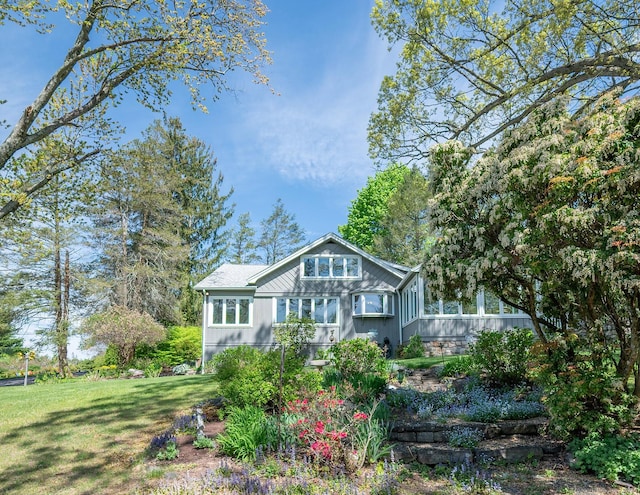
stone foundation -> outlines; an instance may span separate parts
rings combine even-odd
[[[425,355],[429,357],[438,356],[448,356],[465,354],[468,350],[468,345],[466,339],[462,339],[458,340],[452,340],[430,341],[422,342],[425,350]]]

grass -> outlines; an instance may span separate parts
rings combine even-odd
[[[0,443],[3,453],[0,457],[0,493],[23,494],[39,493],[72,495],[129,493],[145,476],[141,463],[150,439],[170,426],[176,414],[182,411],[189,411],[192,405],[215,395],[215,384],[209,375],[170,377],[134,380],[112,380],[93,382],[77,380],[56,384],[24,387],[5,387],[0,390]]]
[[[433,356],[431,357],[425,357],[406,359],[398,359],[394,360],[397,364],[405,368],[410,369],[424,369],[429,368],[436,365],[441,365],[447,362],[455,359],[460,356]]]

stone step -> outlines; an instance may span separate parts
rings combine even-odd
[[[392,426],[390,433],[390,439],[394,442],[429,443],[448,443],[448,433],[455,428],[469,428],[482,431],[485,440],[516,435],[522,435],[537,436],[547,424],[547,419],[541,417],[524,420],[507,420],[490,423],[483,423],[458,420],[449,420],[445,423],[436,421],[417,421],[413,418],[396,421]]]
[[[546,455],[556,455],[563,451],[563,444],[538,437],[519,435],[480,442],[476,448],[458,448],[439,443],[430,444],[426,443],[400,442],[393,446],[395,458],[404,462],[416,462],[427,465],[447,464],[452,465],[481,461],[491,463],[499,462],[508,463],[515,463],[537,459],[541,459]]]

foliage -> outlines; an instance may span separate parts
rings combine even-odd
[[[403,359],[407,359],[420,358],[425,356],[425,352],[424,347],[421,336],[417,334],[413,334],[409,339],[408,344],[403,347],[400,358]]]
[[[184,363],[173,367],[172,370],[173,374],[178,375],[184,375],[188,373],[191,369],[191,368],[188,364]]]
[[[332,357],[331,361],[336,370],[344,377],[356,374],[375,373],[384,374],[386,370],[386,362],[383,355],[383,350],[374,342],[368,339],[358,338],[341,341],[331,346]]]
[[[414,166],[409,172],[405,174],[395,190],[388,198],[385,213],[380,220],[380,230],[374,234],[373,239],[372,253],[382,259],[412,267],[421,263],[424,251],[432,241],[431,234],[427,218],[430,193],[427,180],[421,171]]]
[[[225,431],[216,438],[222,452],[242,460],[255,460],[258,448],[276,448],[278,439],[277,430],[274,422],[269,421],[265,413],[260,407],[246,405],[242,408],[233,406],[229,408],[225,424]]]
[[[274,341],[282,345],[287,349],[291,349],[296,355],[302,355],[306,349],[310,341],[314,338],[316,331],[315,321],[307,317],[299,317],[292,313],[286,316],[285,322],[281,324],[275,325],[273,331]]]
[[[162,371],[162,365],[161,365],[157,363],[149,363],[144,369],[144,376],[147,378],[154,378],[159,377]]]
[[[259,249],[264,251],[263,261],[267,264],[272,264],[284,258],[298,249],[304,241],[306,236],[304,231],[295,220],[295,215],[287,212],[281,199],[278,198],[269,217],[261,221],[261,234],[257,245]]]
[[[531,317],[535,333],[542,344],[555,339],[564,347],[574,336],[597,348],[593,362],[599,367],[589,370],[596,383],[613,380],[617,391],[635,384],[634,395],[640,395],[639,359],[640,323],[636,309],[640,278],[638,267],[640,227],[636,214],[640,185],[637,175],[639,100],[618,101],[614,95],[607,95],[595,105],[585,108],[582,119],[572,122],[566,108],[566,101],[556,101],[533,112],[525,124],[506,135],[498,147],[470,167],[470,152],[458,143],[450,143],[435,147],[432,154],[430,181],[435,192],[431,207],[431,221],[440,234],[424,264],[425,276],[443,297],[472,296],[481,287],[497,295],[510,306],[521,309]],[[591,394],[560,394],[558,400],[588,398]],[[610,399],[623,401],[614,406],[629,404],[621,393],[616,392]],[[589,403],[577,408],[591,409]],[[561,367],[550,375],[562,372]]]
[[[380,420],[373,417],[378,406],[377,400],[366,412],[355,409],[352,403],[339,398],[335,388],[330,388],[310,397],[289,402],[287,406],[287,412],[291,417],[289,424],[301,449],[311,457],[316,464],[336,468],[343,467],[350,471],[359,470],[366,462],[376,462],[391,451],[385,443],[387,436],[387,428]]]
[[[240,407],[250,405],[273,408],[277,406],[278,391],[280,382],[280,366],[281,354],[279,350],[264,352],[249,346],[245,345],[227,349],[213,358],[213,377],[220,385],[220,391],[225,398],[228,404]],[[314,381],[315,372],[303,372],[304,359],[290,351],[285,354],[283,381],[283,401],[289,400],[302,390],[310,389],[315,391],[319,385],[319,379]]]
[[[483,330],[477,335],[477,339],[469,348],[469,355],[474,364],[490,383],[497,385],[514,385],[524,382],[527,378],[528,367],[530,359],[529,354],[534,341],[533,333],[528,329],[515,329],[496,331]]]
[[[165,328],[153,320],[149,315],[118,306],[113,306],[107,311],[93,315],[83,323],[82,330],[88,337],[85,343],[89,348],[98,344],[111,345],[117,350],[118,364],[122,370],[134,358],[136,346],[142,343],[154,344],[164,339],[166,332]]]
[[[231,193],[223,193],[223,177],[218,172],[216,180],[216,162],[209,147],[198,139],[188,137],[179,119],[169,118],[153,123],[145,130],[141,139],[136,139],[122,148],[103,163],[100,189],[92,217],[95,232],[93,245],[97,253],[95,278],[105,287],[106,294],[113,303],[149,313],[159,322],[176,325],[184,320],[191,325],[197,324],[201,316],[201,297],[193,291],[194,280],[220,261],[226,245],[222,230],[233,211],[228,204]]]
[[[477,368],[474,359],[469,355],[463,355],[461,356],[455,356],[455,358],[446,362],[438,374],[441,377],[470,376],[477,374]]]
[[[256,233],[255,229],[251,225],[251,218],[249,212],[245,212],[238,217],[237,225],[235,229],[231,232],[229,245],[228,256],[229,262],[237,264],[252,264],[259,261],[260,257],[257,253],[257,244],[255,239]]]
[[[365,187],[358,191],[357,196],[350,205],[346,224],[338,227],[339,232],[343,238],[368,252],[372,252],[374,245],[374,236],[383,234],[382,222],[388,210],[388,203],[389,199],[402,183],[405,177],[410,171],[405,165],[392,165],[387,168],[376,173],[374,177],[369,178]]]
[[[267,82],[259,69],[269,58],[261,28],[267,8],[258,0],[240,3],[221,3],[207,0],[194,8],[189,4],[166,2],[115,3],[95,2],[30,2],[17,4],[3,3],[0,12],[0,23],[11,22],[25,29],[33,28],[41,33],[70,28],[76,32],[67,39],[73,40],[67,51],[57,58],[63,61],[53,72],[44,88],[24,110],[0,145],[0,171],[13,170],[26,177],[22,180],[2,182],[0,218],[24,204],[28,198],[53,179],[81,162],[86,153],[59,156],[60,160],[45,160],[30,164],[34,168],[27,168],[28,146],[48,138],[52,133],[82,125],[82,119],[122,100],[130,93],[138,102],[155,111],[171,102],[174,82],[181,81],[189,91],[194,106],[206,110],[203,88],[208,87],[207,94],[214,95],[227,88],[226,75],[234,69],[241,68],[252,74],[257,82]],[[102,151],[99,134],[85,136],[94,155]],[[71,93],[74,105],[58,106],[54,102]],[[60,26],[58,22],[66,19],[69,24]]]
[[[155,456],[157,460],[172,460],[176,459],[179,455],[179,449],[178,451],[176,440],[172,441],[168,441],[163,448],[158,451]]]
[[[466,493],[470,493],[476,495],[496,495],[503,493],[500,484],[496,481],[492,479],[491,473],[471,463],[468,459],[467,461],[452,468],[449,476],[449,480],[452,485]]]
[[[592,434],[585,438],[572,440],[569,447],[575,458],[574,467],[585,473],[593,473],[599,478],[604,478],[610,481],[616,481],[620,478],[636,486],[640,486],[640,436],[636,434],[627,436],[615,435],[606,435]]]
[[[386,399],[390,406],[398,408],[405,408],[415,413],[421,418],[432,419],[460,418],[468,421],[491,422],[500,420],[526,419],[546,415],[546,410],[534,393],[523,393],[517,389],[502,391],[485,387],[478,382],[471,381],[464,390],[458,391],[451,388],[444,391],[421,393],[416,391],[396,390],[390,390],[387,394]]]
[[[447,434],[448,444],[454,447],[469,448],[475,448],[484,438],[484,433],[481,429],[466,427],[454,427]]]
[[[545,392],[543,400],[550,414],[550,431],[560,438],[567,439],[592,435],[606,436],[614,434],[632,422],[636,412],[634,406],[637,400],[625,390],[606,354],[603,346],[597,342],[591,342],[575,335],[569,339],[558,338],[545,343],[535,344],[533,351],[536,366],[531,370],[535,380],[543,386]]]
[[[200,327],[193,326],[185,327],[174,326],[168,328],[167,338],[158,344],[153,354],[154,359],[165,365],[172,366],[187,362],[195,361],[200,357],[202,345],[202,332]]]
[[[458,139],[478,150],[505,130],[519,124],[538,107],[564,94],[572,95],[577,120],[582,116],[586,104],[614,88],[621,88],[631,94],[637,91],[640,72],[635,62],[638,50],[636,32],[640,12],[635,1],[592,0],[570,3],[542,0],[536,3],[447,0],[426,4],[410,0],[377,0],[372,12],[374,29],[392,45],[399,45],[400,58],[395,75],[384,77],[379,93],[377,112],[372,115],[369,126],[370,155],[381,160],[418,160],[426,157],[429,145],[449,139]]]
[[[193,446],[197,449],[215,449],[216,447],[216,442],[212,439],[204,436],[200,436],[193,441]]]

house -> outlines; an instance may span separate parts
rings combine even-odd
[[[224,264],[196,285],[195,289],[203,293],[203,362],[228,347],[246,344],[267,349],[273,345],[273,326],[283,322],[290,313],[313,318],[316,322],[316,335],[311,345],[312,351],[328,347],[333,343],[357,337],[373,338],[380,343],[389,342],[392,349],[417,332],[426,344],[435,343],[439,353],[444,351],[440,344],[446,345],[448,353],[461,352],[470,336],[484,328],[502,329],[511,326],[531,326],[528,316],[513,312],[500,301],[480,294],[474,307],[463,307],[459,304],[433,300],[418,268],[411,268],[391,263],[371,255],[333,233],[329,233],[272,265],[248,265]]]

